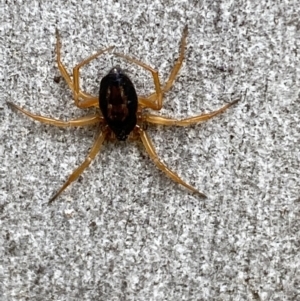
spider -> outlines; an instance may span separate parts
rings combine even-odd
[[[163,85],[160,84],[158,71],[152,68],[146,64],[132,57],[119,53],[113,54],[138,65],[151,73],[153,78],[155,88],[155,92],[146,97],[141,97],[137,95],[134,85],[131,80],[119,66],[115,66],[102,79],[100,85],[99,97],[94,96],[83,91],[80,87],[80,68],[104,53],[112,50],[114,46],[101,50],[82,61],[73,68],[73,75],[69,74],[61,59],[61,42],[58,30],[56,30],[56,54],[58,67],[62,76],[65,80],[73,93],[75,104],[78,108],[83,109],[94,107],[101,108],[94,114],[66,121],[59,120],[39,115],[36,115],[10,102],[7,103],[13,108],[23,113],[29,117],[40,122],[60,127],[79,127],[97,124],[101,124],[102,128],[84,162],[77,168],[72,173],[67,180],[57,192],[48,202],[51,203],[73,182],[77,179],[90,164],[96,156],[105,140],[115,140],[124,141],[128,138],[135,139],[140,138],[147,152],[158,168],[164,172],[174,181],[184,186],[192,192],[197,194],[201,197],[207,198],[204,194],[182,180],[176,173],[172,171],[160,160],[152,143],[146,131],[146,124],[152,124],[170,126],[186,126],[207,120],[223,112],[228,108],[238,102],[238,98],[217,110],[181,120],[160,116],[144,111],[147,108],[158,111],[162,108],[163,100],[163,95],[170,90],[179,71],[183,63],[188,31],[188,27],[185,25],[182,35],[179,50],[179,56],[172,69],[167,82]]]

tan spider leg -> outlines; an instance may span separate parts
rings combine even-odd
[[[70,76],[61,61],[61,54],[60,52],[61,48],[61,44],[60,37],[58,29],[56,29],[56,54],[58,67],[61,73],[61,74],[64,78],[68,85],[70,89],[74,92],[73,83]]]
[[[40,122],[60,127],[69,127],[84,126],[96,124],[97,124],[104,121],[103,117],[98,114],[90,115],[82,117],[81,117],[67,121],[63,121],[51,118],[33,114],[31,112],[27,111],[16,105],[10,102],[7,102],[8,105],[15,109],[20,111],[24,114],[31,118]]]
[[[186,45],[186,40],[188,33],[188,29],[187,24],[184,28],[180,44],[180,54],[178,59],[173,67],[169,77],[166,83],[162,89],[162,92],[165,93],[169,91],[173,85],[175,79],[182,65],[184,58],[185,49]],[[156,95],[156,93],[153,93],[146,98],[151,101],[155,101]]]
[[[107,127],[103,132],[100,133],[93,145],[88,155],[83,163],[76,169],[73,172],[69,177],[68,179],[56,194],[49,200],[48,204],[52,203],[71,183],[75,181],[90,164],[92,161],[96,156],[100,150],[101,147],[106,137],[108,131]]]
[[[91,56],[73,68],[73,81],[67,71],[61,60],[61,53],[60,55],[61,43],[59,33],[56,28],[56,37],[57,41],[56,46],[57,64],[62,76],[63,76],[73,93],[76,106],[80,108],[86,108],[94,106],[97,107],[98,105],[98,98],[80,90],[79,83],[79,68],[105,52],[112,50],[114,46],[99,51],[95,54]],[[83,99],[83,101],[79,101],[79,97]]]
[[[180,126],[186,126],[197,123],[205,121],[217,115],[222,113],[228,108],[238,102],[241,99],[237,99],[217,110],[212,112],[203,114],[196,116],[187,118],[180,120],[176,120],[176,119],[159,116],[152,114],[147,114],[147,113],[143,115],[143,120],[150,123],[155,124],[161,125]]]
[[[148,100],[150,99],[146,98],[139,97],[139,103],[141,106],[150,108],[156,110],[160,110],[162,106],[162,96],[163,96],[159,79],[158,71],[154,69],[142,62],[136,59],[130,57],[126,55],[118,53],[114,53],[115,55],[123,58],[138,65],[143,68],[151,72],[154,81],[155,87],[155,96],[153,100]]]
[[[74,91],[74,99],[77,106],[81,108],[84,108],[92,106],[99,106],[98,103],[99,100],[98,97],[91,96],[88,94],[80,90],[79,77],[79,69],[83,66],[87,64],[94,59],[104,53],[110,51],[115,47],[111,46],[103,50],[101,50],[81,62],[73,68]],[[81,97],[86,100],[84,101],[79,102],[79,97]],[[85,97],[88,96],[88,98]]]
[[[160,160],[150,139],[150,138],[145,131],[138,127],[138,131],[140,135],[142,141],[149,155],[159,169],[166,173],[172,180],[182,185],[193,192],[198,194],[200,196],[206,198],[206,196],[202,193],[193,187],[182,180],[176,173],[172,171],[162,162]]]

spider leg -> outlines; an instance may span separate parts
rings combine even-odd
[[[31,118],[40,122],[60,127],[69,127],[84,126],[96,124],[97,124],[104,121],[103,117],[98,114],[90,115],[82,117],[81,117],[67,121],[63,121],[43,116],[39,115],[36,115],[10,102],[7,102],[8,105],[14,109],[15,109],[21,112]]]
[[[151,141],[149,136],[148,135],[145,131],[138,127],[137,128],[139,133],[142,141],[150,157],[154,162],[158,168],[164,172],[174,181],[182,185],[193,192],[198,194],[200,196],[206,198],[206,196],[202,193],[190,185],[185,182],[174,172],[169,169],[159,158]]]
[[[58,67],[62,75],[66,81],[69,87],[72,91],[74,96],[74,100],[77,107],[81,108],[96,107],[98,106],[98,97],[93,96],[90,94],[85,92],[80,89],[79,80],[79,68],[88,63],[105,52],[112,50],[114,46],[109,47],[103,50],[98,51],[98,52],[84,60],[73,68],[73,81],[70,75],[63,64],[61,60],[61,55],[60,51],[61,47],[61,43],[59,33],[56,28],[56,49],[57,61]],[[79,98],[84,99],[80,101]]]
[[[205,121],[212,118],[213,117],[222,113],[227,109],[238,102],[241,99],[237,99],[225,105],[219,109],[211,112],[187,118],[180,120],[175,119],[156,115],[147,113],[143,115],[143,120],[150,123],[155,124],[161,125],[178,126],[186,126],[197,123]]]
[[[184,58],[185,49],[186,45],[186,40],[188,33],[188,29],[187,24],[184,28],[181,39],[180,46],[180,51],[179,49],[180,54],[179,57],[173,67],[170,74],[168,79],[162,89],[163,93],[165,93],[169,91],[173,85],[175,79],[182,65]],[[153,93],[146,98],[151,101],[155,101],[156,95],[156,93]]]
[[[151,72],[154,81],[155,89],[156,92],[154,94],[153,100],[151,100],[147,98],[139,97],[139,104],[144,107],[148,107],[155,110],[160,110],[162,106],[162,97],[163,95],[159,79],[159,76],[158,71],[152,68],[148,65],[136,59],[120,53],[114,53],[115,55],[123,58],[138,65],[143,68]]]
[[[110,47],[104,49],[97,52],[93,55],[90,56],[86,59],[81,62],[73,68],[74,91],[74,98],[75,102],[78,107],[83,108],[93,106],[99,106],[98,103],[99,100],[98,97],[91,96],[88,94],[80,90],[79,77],[79,69],[83,66],[87,64],[94,59],[104,53],[110,51],[114,48],[114,46],[110,46]],[[81,97],[86,100],[84,101],[79,102],[79,97]],[[85,97],[88,96],[88,98]]]
[[[49,200],[48,204],[51,204],[66,188],[80,176],[85,169],[89,166],[92,161],[96,156],[100,150],[101,147],[106,137],[108,132],[108,128],[107,128],[102,132],[101,132],[95,141],[88,155],[83,163],[77,168],[76,168],[56,194]]]
[[[172,86],[177,75],[182,65],[184,59],[184,55],[186,43],[186,40],[188,32],[188,28],[189,27],[185,26],[183,32],[180,44],[180,55],[172,69],[169,78],[166,83],[162,88],[160,84],[158,71],[154,69],[142,62],[136,59],[130,57],[126,55],[118,53],[113,53],[116,55],[124,58],[138,65],[151,72],[153,77],[155,88],[155,92],[151,94],[147,97],[139,97],[139,103],[142,107],[146,107],[150,108],[154,110],[160,110],[162,107],[162,103],[163,93],[169,91]]]

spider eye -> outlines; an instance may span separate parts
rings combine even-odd
[[[113,75],[114,76],[123,75],[124,73],[120,66],[118,65],[116,65],[116,66],[112,68],[109,72],[109,74]]]

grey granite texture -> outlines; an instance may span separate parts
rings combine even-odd
[[[140,0],[64,1],[9,0],[0,2],[0,286],[0,300],[210,300],[300,300],[300,152],[300,65],[299,61],[300,31],[300,7],[298,1],[259,1],[255,0],[219,1]],[[207,194],[207,199],[199,198],[172,181],[156,168],[139,142],[106,142],[92,165],[50,207],[46,203],[76,167],[83,161],[99,131],[99,127],[71,128],[63,129],[35,122],[9,108],[5,102],[10,101],[34,113],[65,120],[88,114],[94,110],[81,110],[74,105],[72,93],[63,79],[58,82],[54,80],[59,74],[55,58],[55,28],[59,29],[62,39],[62,59],[69,72],[79,62],[97,50],[114,44],[118,52],[132,55],[159,70],[161,82],[165,82],[178,55],[180,37],[186,23],[189,28],[185,62],[173,87],[165,96],[161,115],[181,118],[215,110],[231,100],[241,96],[241,101],[221,115],[204,123],[184,128],[176,127],[149,126],[148,131],[161,159],[186,181]],[[100,80],[113,65],[120,64],[134,81],[139,95],[148,95],[154,88],[151,74],[108,53],[81,70],[81,82],[84,90],[97,96]]]

